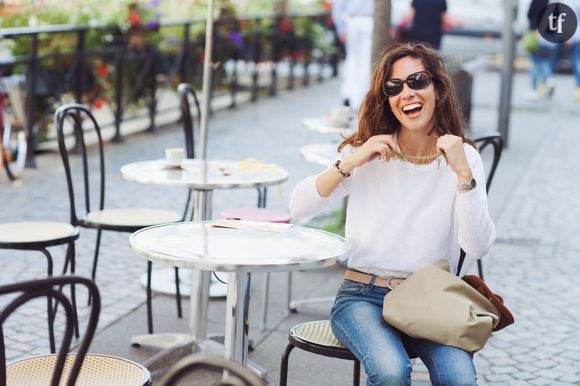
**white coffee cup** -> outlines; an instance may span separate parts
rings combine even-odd
[[[184,157],[184,149],[182,148],[169,148],[165,149],[165,159],[167,164],[171,166],[180,166],[182,161]]]
[[[335,106],[330,109],[330,120],[337,123],[343,123],[348,124],[350,117],[351,114],[350,107],[346,106]]]

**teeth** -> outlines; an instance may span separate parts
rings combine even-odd
[[[417,108],[421,108],[422,105],[419,103],[412,103],[414,104],[407,105],[403,107],[403,111],[408,111]]]

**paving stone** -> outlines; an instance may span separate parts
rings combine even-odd
[[[577,385],[580,384],[580,375],[565,375],[559,379],[559,381],[566,382]]]
[[[512,366],[506,366],[496,365],[498,366],[493,366],[491,367],[491,371],[495,374],[506,374],[510,375],[515,372],[517,372],[517,368],[516,368]]]
[[[550,385],[554,384],[554,380],[542,378],[535,378],[537,379],[527,381],[531,384],[539,386]]]
[[[510,375],[506,374],[486,374],[484,379],[488,382],[492,382],[503,383],[505,384],[511,382],[513,379]]]

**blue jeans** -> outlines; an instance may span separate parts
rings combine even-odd
[[[530,55],[531,63],[530,73],[532,90],[536,90],[540,84],[545,84],[548,79],[554,76],[554,66],[557,52],[555,46],[540,46],[537,52]]]
[[[421,339],[413,339],[387,324],[382,317],[383,298],[390,290],[382,287],[345,280],[339,289],[331,314],[331,324],[334,335],[359,359],[367,375],[367,386],[383,385],[394,386],[411,384],[411,362],[408,352],[420,358],[428,369],[432,384],[437,385],[477,385],[476,373],[471,354],[461,349],[435,343]]]

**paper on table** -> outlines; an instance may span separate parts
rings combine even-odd
[[[276,223],[261,221],[235,220],[231,219],[221,219],[213,222],[212,225],[214,227],[231,228],[238,229],[245,229],[252,230],[273,232],[280,233],[290,228],[293,224],[283,223]]]

